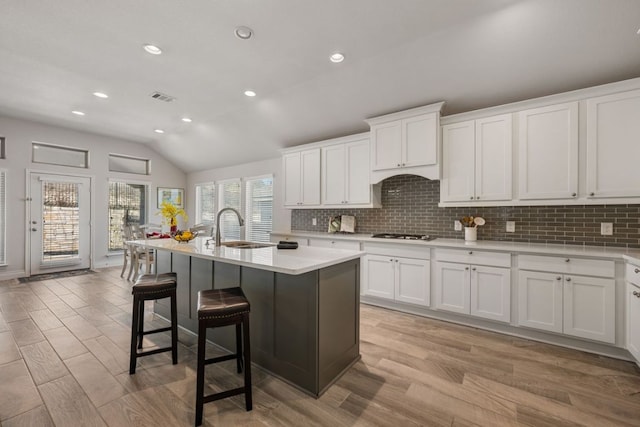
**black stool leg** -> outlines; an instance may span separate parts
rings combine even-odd
[[[137,342],[137,333],[139,322],[139,298],[134,295],[133,305],[132,322],[131,340],[130,359],[130,367],[129,374],[135,374],[136,364],[137,350],[136,346]]]
[[[249,313],[243,315],[243,322],[242,320],[243,328],[244,352],[244,381],[246,410],[251,412],[252,408],[252,400],[251,377],[251,367],[250,344],[250,336],[249,317]]]
[[[206,336],[207,328],[204,320],[199,320],[198,339],[197,371],[196,412],[195,426],[200,426],[202,423],[203,415],[204,393],[205,356]]]
[[[138,330],[138,343],[137,348],[142,350],[142,346],[144,334],[143,335],[144,327],[144,310],[145,300],[142,298],[139,299],[138,307],[139,311]]]
[[[236,351],[237,359],[236,357],[237,365],[237,373],[241,373],[243,368],[242,355],[242,346],[241,331],[241,327],[240,323],[235,324],[236,334]]]
[[[171,295],[171,321],[172,353],[172,362],[174,365],[178,363],[178,341],[177,306],[177,302],[176,291],[174,290]]]

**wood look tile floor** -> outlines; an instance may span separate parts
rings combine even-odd
[[[364,305],[361,309],[361,360],[317,401],[255,367],[253,371],[254,410],[246,413],[242,395],[205,405],[204,425],[215,426],[553,426],[640,426],[640,369],[631,363]],[[128,373],[131,308],[130,282],[119,278],[119,268],[109,268],[88,275],[21,284],[16,280],[0,282],[0,425],[5,426],[188,426],[194,424],[196,339],[187,333],[180,333],[179,365],[171,365],[169,352],[140,359],[135,376]],[[239,386],[243,378],[235,373],[235,361],[207,367],[208,391]],[[145,338],[145,347],[166,346],[170,340],[168,333]],[[145,315],[146,329],[166,324],[148,308]],[[212,345],[208,354],[220,352]]]

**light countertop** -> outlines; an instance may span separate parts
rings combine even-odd
[[[342,250],[304,246],[300,246],[296,249],[278,249],[275,245],[263,248],[249,249],[244,249],[221,246],[216,248],[212,243],[207,246],[206,241],[211,239],[204,237],[198,237],[189,243],[181,243],[171,239],[137,240],[128,243],[152,249],[165,250],[194,257],[265,270],[292,275],[297,275],[327,267],[361,257],[365,253],[360,251]]]
[[[462,239],[437,238],[431,241],[373,238],[371,234],[359,233],[351,234],[301,231],[279,232],[274,231],[271,235],[307,238],[318,238],[336,240],[344,240],[359,241],[365,243],[373,243],[421,246],[427,248],[435,247],[468,249],[473,248],[477,250],[502,251],[517,253],[522,253],[546,255],[573,256],[581,256],[597,258],[605,258],[631,261],[635,259],[640,264],[640,249],[631,249],[615,247],[608,247],[558,244],[542,244],[536,243],[481,240],[474,242],[466,242]]]

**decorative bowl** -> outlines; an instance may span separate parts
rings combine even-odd
[[[180,243],[186,243],[194,239],[198,234],[198,232],[193,232],[189,230],[179,230],[173,235],[173,239],[179,242]]]

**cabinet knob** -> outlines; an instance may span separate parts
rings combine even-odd
[[[396,259],[395,262],[398,263],[399,261],[400,260]]]
[[[571,277],[567,277],[565,280],[568,282],[572,281],[571,280]]]
[[[472,267],[472,271],[476,271],[476,267]]]
[[[472,196],[470,196],[470,200],[473,200],[475,198]]]
[[[636,268],[635,268],[634,272],[637,274],[640,273],[640,269]]]
[[[393,262],[395,260],[391,259],[390,258],[390,262]]]
[[[562,279],[559,275],[557,278],[556,276],[556,280],[559,281]]]
[[[397,167],[401,167],[401,164],[399,163],[398,162]]]
[[[407,164],[404,163],[402,163],[402,167],[403,167]]]
[[[596,193],[592,192],[591,191],[590,196],[595,196],[595,194]]]
[[[572,193],[572,197],[576,197],[578,195],[575,193],[576,192]]]
[[[469,267],[465,267],[465,270],[469,270]]]
[[[473,254],[473,251],[469,251],[468,254],[471,255]]]
[[[565,258],[565,262],[568,262],[566,263],[570,262],[570,260],[568,257],[566,260]]]
[[[479,200],[481,198],[478,196],[476,196],[476,200]]]
[[[640,292],[636,291],[633,291],[632,293],[635,297],[640,298]]]

